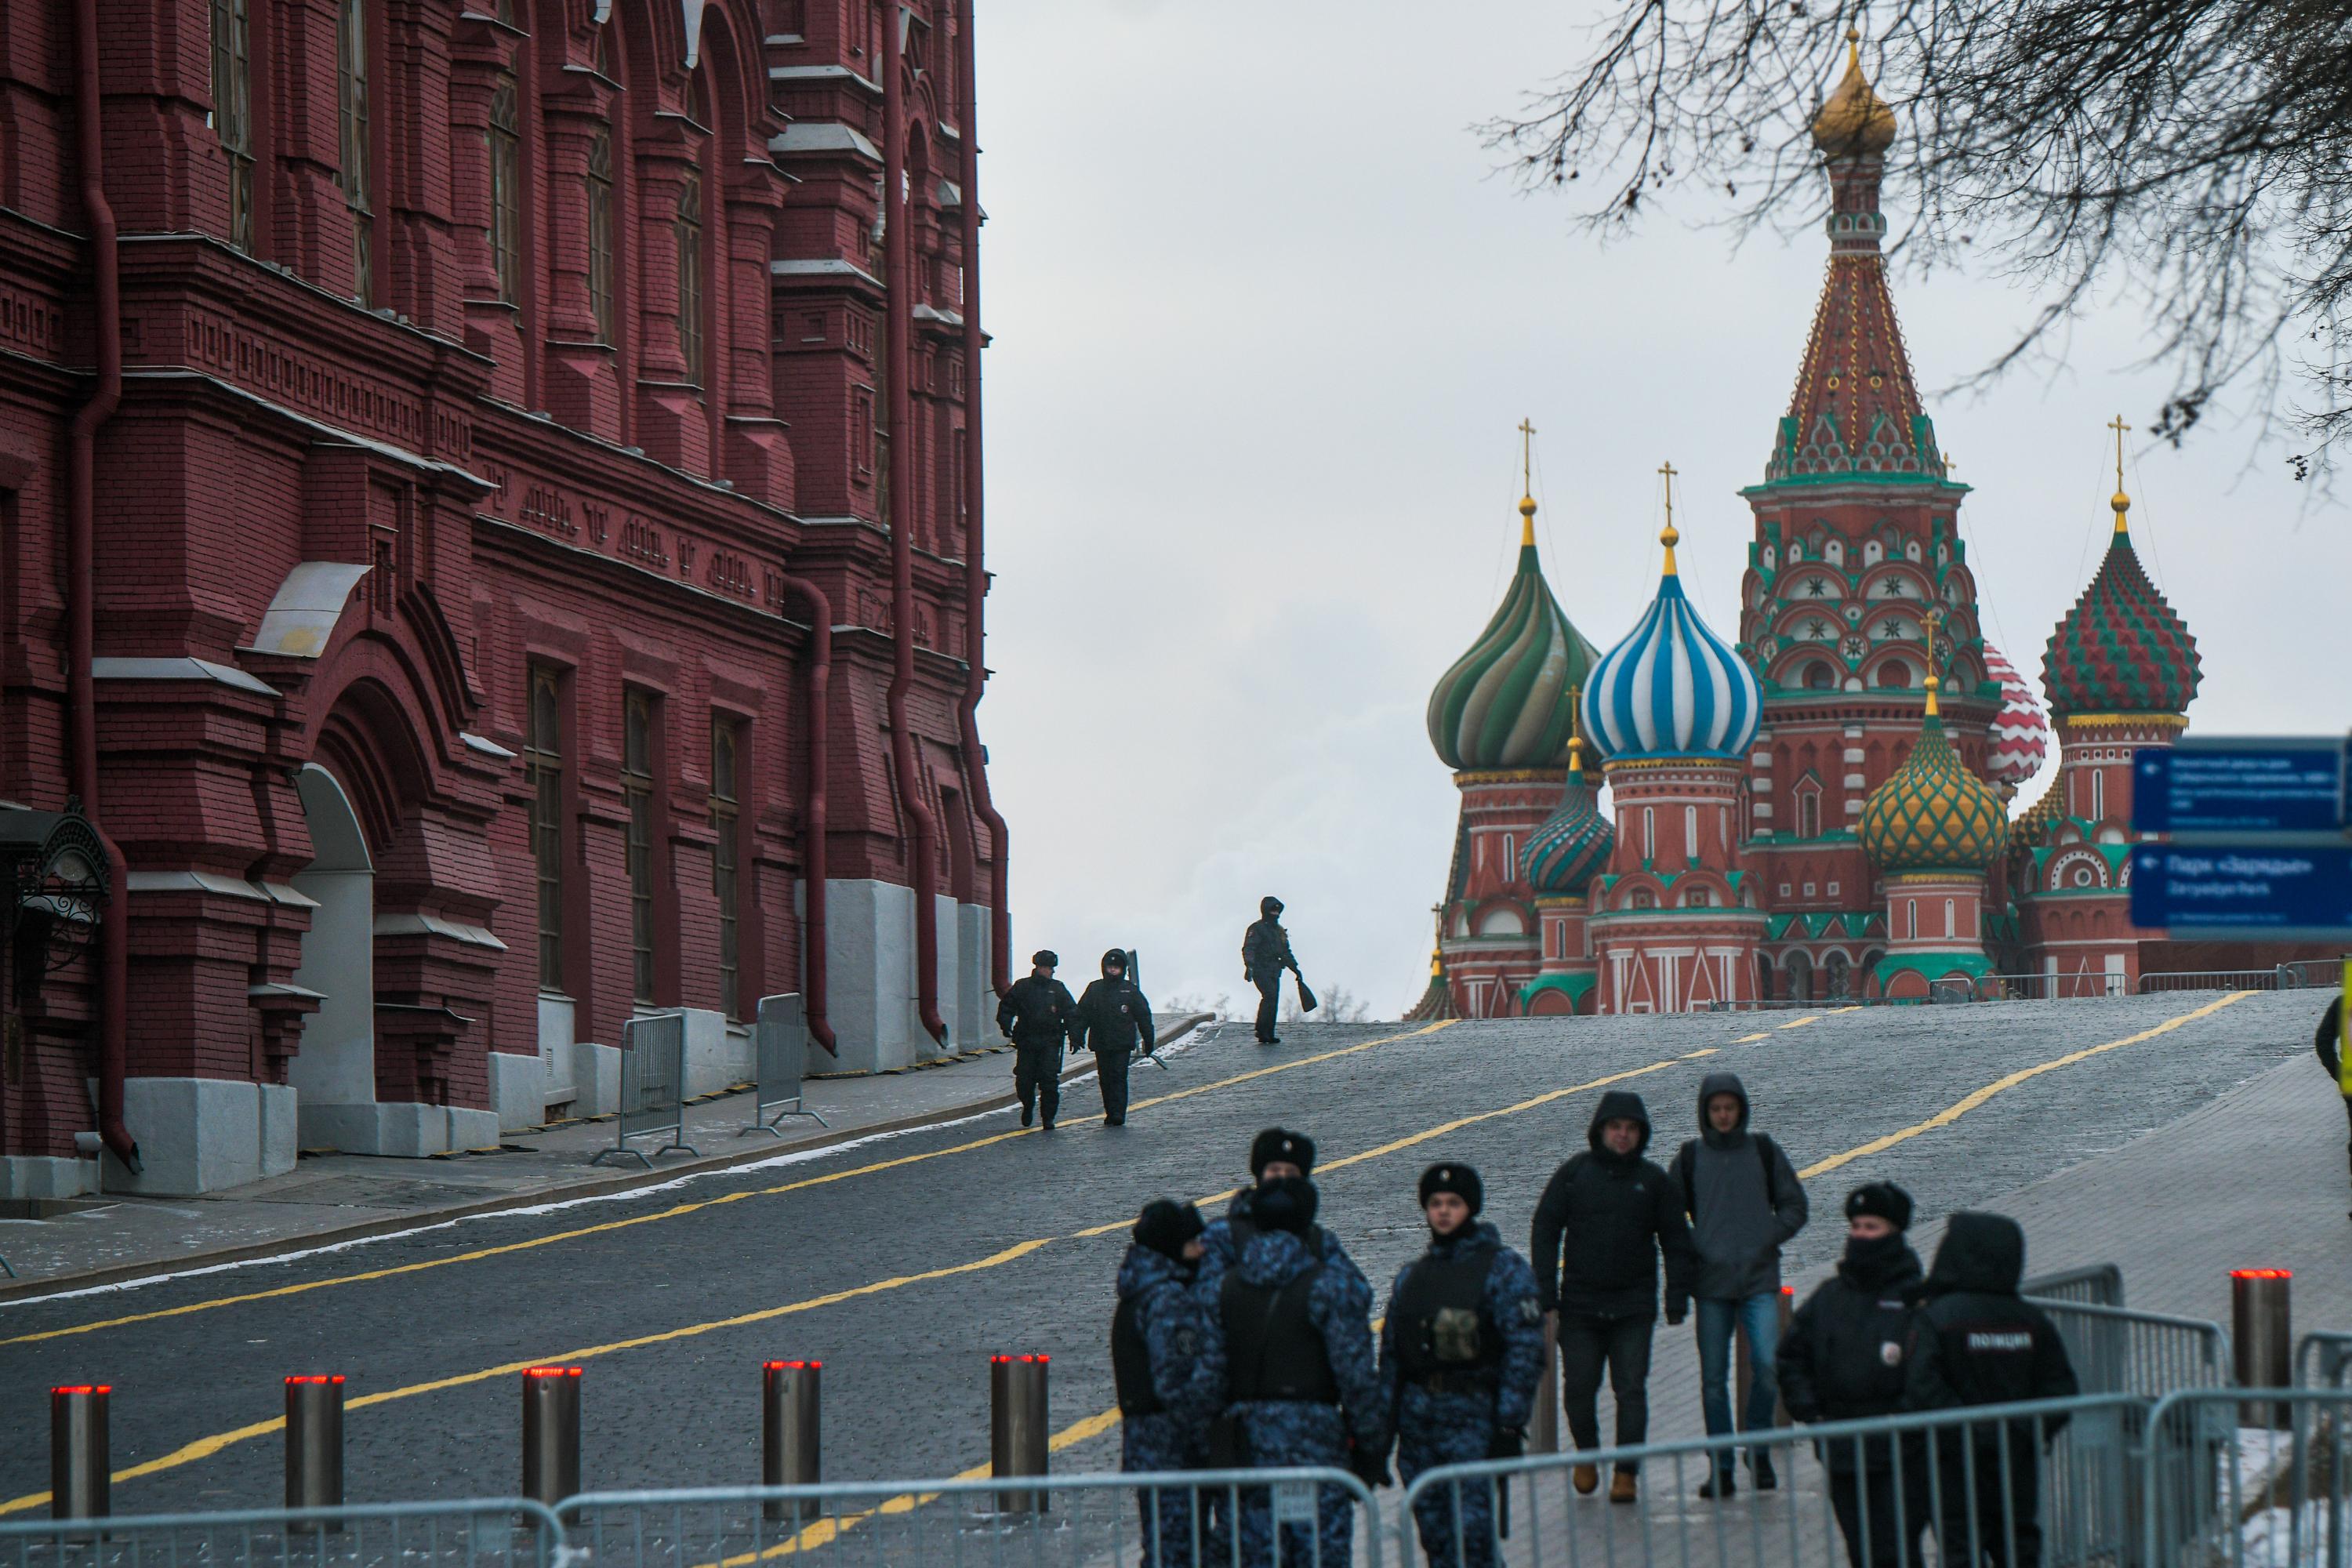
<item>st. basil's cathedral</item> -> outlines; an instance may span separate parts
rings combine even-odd
[[[1427,732],[1463,798],[1429,984],[1412,1017],[1671,1012],[1777,1002],[2129,994],[2144,973],[2216,967],[2216,954],[2129,923],[2132,759],[2180,735],[2201,675],[2196,641],[2143,571],[2131,542],[2119,460],[2112,540],[2097,573],[2048,641],[2042,673],[2049,708],[1982,634],[1978,592],[1956,520],[1969,488],[1952,479],[1909,365],[1885,276],[1879,192],[1895,121],[1850,48],[1846,73],[1811,126],[1832,190],[1827,279],[1762,481],[1741,491],[1755,516],[1736,645],[1703,622],[1677,577],[1669,464],[1663,575],[1632,630],[1604,653],[1572,625],[1543,579],[1534,542],[1535,501],[1522,498],[1518,565],[1495,616],[1431,693]],[[2042,771],[2054,733],[2061,764],[2042,797],[2011,821],[2012,797]]]

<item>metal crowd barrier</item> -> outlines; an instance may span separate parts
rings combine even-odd
[[[2308,1388],[2339,1389],[2346,1386],[2346,1372],[2352,1367],[2352,1333],[2332,1331],[2312,1331],[2302,1337],[2294,1354],[2294,1386]]]
[[[822,1568],[1123,1568],[1140,1561],[1156,1568],[1271,1568],[1273,1554],[1244,1538],[1280,1530],[1282,1568],[1383,1568],[1384,1528],[1379,1505],[1361,1481],[1344,1470],[1302,1468],[1045,1477],[1034,1486],[1036,1509],[1001,1509],[1002,1480],[992,1478],[583,1494],[558,1505],[572,1560],[618,1568],[743,1568],[784,1558]]]
[[[754,1034],[756,1087],[751,1122],[738,1135],[749,1135],[764,1131],[782,1138],[776,1124],[788,1116],[806,1117],[827,1128],[830,1124],[818,1113],[804,1106],[803,1086],[808,1037],[803,996],[795,993],[762,997],[759,1002]]]
[[[2018,1292],[2045,1304],[2059,1303],[2119,1308],[2125,1307],[2124,1278],[2118,1264],[2102,1263],[2041,1275],[2022,1281]]]
[[[2126,1561],[2140,1520],[2133,1500],[2147,1404],[2133,1397],[2106,1395],[1916,1415],[1615,1449],[1447,1466],[1416,1476],[1395,1515],[1401,1568],[1641,1563],[1652,1568],[1805,1568],[1843,1561],[1866,1568],[1915,1568],[1922,1542],[1935,1539],[1940,1563],[2117,1564]],[[1759,1449],[1770,1457],[1779,1485],[1769,1499],[1749,1501],[1755,1473],[1748,1461]],[[1621,1464],[1637,1468],[1638,1498],[1632,1506],[1609,1502],[1605,1489]],[[1702,1501],[1697,1490],[1732,1465],[1738,1498]],[[1593,1494],[1575,1489],[1579,1465],[1599,1472]],[[1874,1482],[1833,1482],[1832,1469],[1875,1478]]]
[[[660,1134],[667,1140],[655,1151],[656,1156],[674,1152],[698,1153],[684,1138],[684,1102],[686,1017],[675,1012],[633,1018],[624,1025],[619,1107],[615,1119],[615,1145],[594,1155],[592,1164],[614,1157],[630,1157],[650,1169],[652,1162],[631,1140]]]
[[[2032,1301],[2049,1317],[2063,1339],[2080,1387],[2085,1394],[2126,1394],[2153,1399],[2180,1389],[2203,1389],[2226,1385],[2233,1379],[2230,1336],[2219,1324],[2210,1321],[2077,1301],[2034,1297]]]
[[[2259,969],[2160,973],[2142,975],[2137,987],[2139,994],[2195,990],[2277,991],[2340,984],[2341,966],[2338,961],[2298,961]]]
[[[2242,1425],[2242,1391],[2194,1390],[2168,1395],[2154,1405],[2143,1466],[2143,1534],[2138,1560],[2148,1568],[2295,1568],[2346,1563],[2352,1486],[2347,1428],[2352,1421],[2352,1394],[2340,1389],[2259,1390],[2261,1406],[2279,1411],[2284,1425],[2275,1427]]]
[[[270,1568],[562,1568],[564,1535],[554,1513],[539,1504],[517,1498],[448,1502],[344,1504],[327,1509],[272,1510],[75,1520],[0,1521],[0,1568],[221,1568],[232,1564],[267,1565]]]

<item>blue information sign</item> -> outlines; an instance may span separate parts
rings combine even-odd
[[[2132,921],[2138,927],[2168,929],[2175,936],[2352,938],[2352,847],[2277,848],[2256,845],[2238,847],[2186,847],[2170,844],[2141,844],[2133,849],[2130,873]]]
[[[2144,750],[2137,754],[2133,794],[2133,827],[2142,833],[2255,834],[2330,832],[2345,826],[2347,742],[2336,739],[2227,739]]]

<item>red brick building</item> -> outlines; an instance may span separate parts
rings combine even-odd
[[[103,903],[80,944],[19,892],[0,1082],[0,1192],[70,1191],[109,1146],[108,1186],[200,1192],[287,1168],[299,1146],[425,1154],[611,1100],[622,1025],[645,1008],[689,1009],[689,1087],[725,1081],[749,1066],[745,1021],[763,993],[803,991],[822,1066],[883,1068],[978,1042],[1003,975],[1004,844],[977,733],[983,596],[971,0],[58,0],[0,12],[0,796],[32,813],[80,805],[105,837]]]

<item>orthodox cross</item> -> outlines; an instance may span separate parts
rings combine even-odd
[[[1935,677],[1937,670],[1936,638],[1946,619],[1944,611],[1940,607],[1929,610],[1923,617],[1927,647],[1927,658],[1929,677]]]
[[[1517,427],[1523,437],[1523,494],[1531,494],[1531,437],[1536,431],[1529,419],[1524,418]]]
[[[1672,511],[1672,480],[1677,472],[1669,460],[1663,463],[1658,472],[1664,477],[1665,488],[1664,500],[1666,526],[1671,529],[1673,525]]]
[[[2123,489],[2123,435],[2132,428],[2123,421],[2119,414],[2105,426],[2115,432],[2116,450],[2116,487],[2119,493]]]

